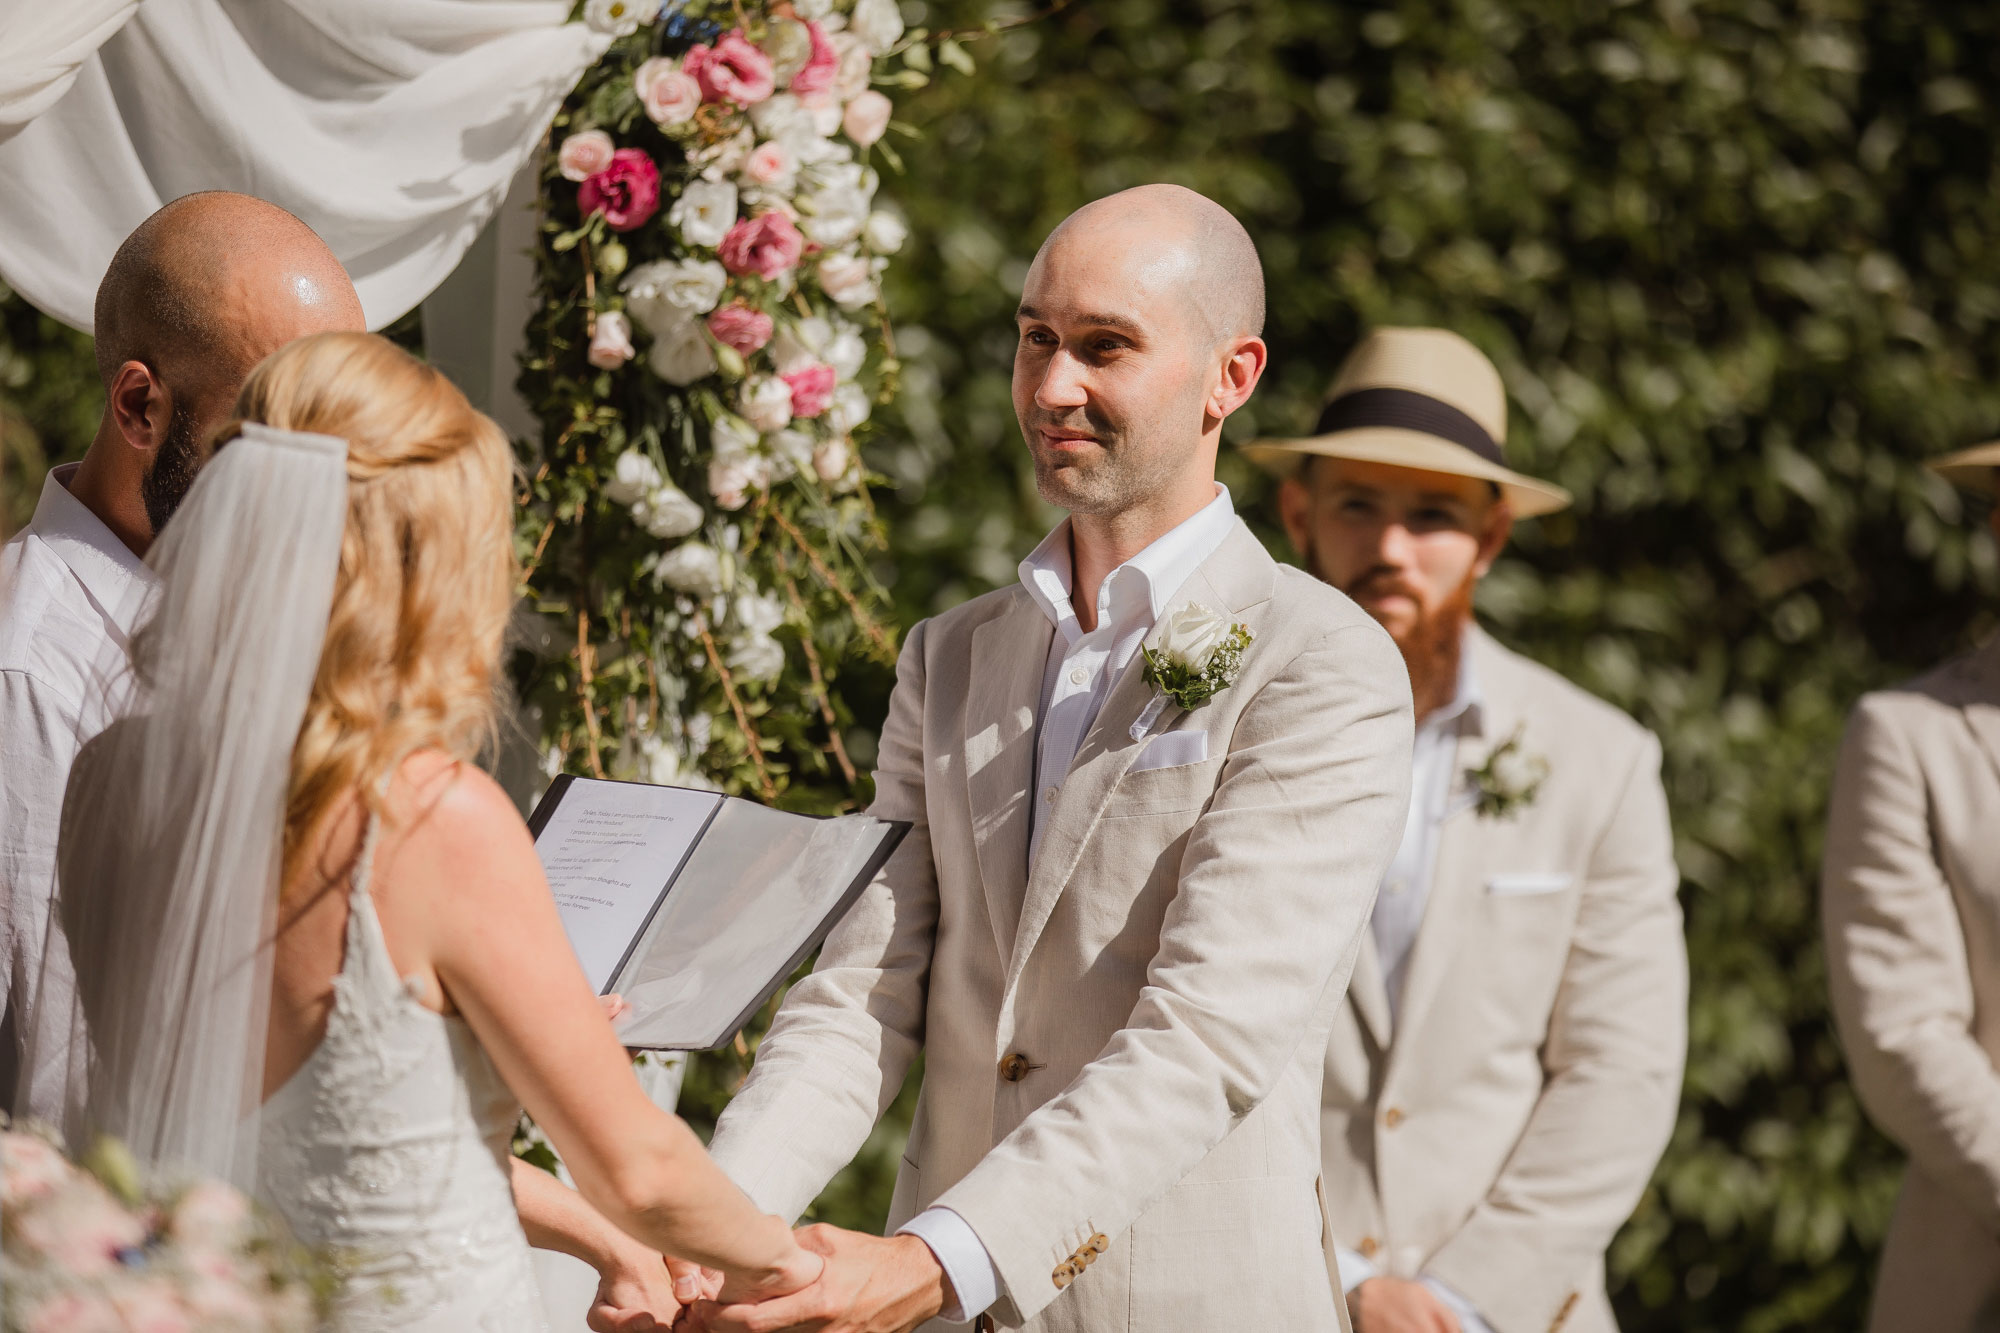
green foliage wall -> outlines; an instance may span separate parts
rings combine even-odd
[[[886,186],[909,207],[916,240],[889,294],[906,363],[902,438],[887,430],[876,461],[896,487],[884,505],[906,621],[1004,581],[1046,527],[1008,404],[1012,309],[1027,262],[1045,231],[1077,203],[1133,183],[1173,179],[1232,207],[1261,244],[1271,293],[1272,374],[1231,434],[1306,429],[1338,356],[1372,323],[1438,323],[1468,334],[1500,363],[1512,395],[1512,457],[1581,497],[1572,514],[1527,524],[1483,591],[1481,613],[1498,634],[1630,711],[1664,738],[1694,972],[1693,1049],[1681,1122],[1661,1174],[1611,1256],[1616,1299],[1627,1329],[1825,1329],[1857,1326],[1900,1165],[1859,1114],[1829,1025],[1814,914],[1825,788],[1844,713],[1858,692],[1917,670],[1991,628],[1999,583],[1991,534],[1917,460],[2000,432],[2000,182],[1995,179],[2000,12],[1982,4],[1666,0],[1612,5],[1561,0],[1088,0],[975,49],[982,72],[911,99],[910,187]],[[1226,459],[1239,502],[1282,551],[1262,479]],[[986,9],[938,0],[921,21],[964,26]]]

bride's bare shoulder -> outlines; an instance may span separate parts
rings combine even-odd
[[[522,817],[502,787],[478,767],[439,751],[425,750],[409,756],[401,764],[388,792],[388,812],[412,853],[436,853],[458,861],[484,862],[496,856],[512,857],[531,843]]]

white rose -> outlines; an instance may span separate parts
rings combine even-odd
[[[661,484],[662,478],[656,465],[650,456],[636,449],[626,449],[615,461],[613,479],[605,484],[603,490],[606,497],[614,503],[629,505],[635,503]]]
[[[749,635],[769,635],[783,624],[787,615],[786,602],[775,594],[751,592],[736,597],[733,608],[736,623],[742,633]]]
[[[822,259],[817,270],[820,283],[828,298],[844,309],[854,309],[875,301],[878,291],[871,265],[866,259],[850,252],[839,252]]]
[[[676,61],[656,57],[644,61],[633,73],[633,88],[649,118],[663,127],[682,125],[691,119],[702,102],[701,88],[695,80],[684,73]]]
[[[846,438],[842,437],[828,442],[815,452],[813,463],[815,472],[822,480],[830,483],[839,481],[847,474],[852,462],[851,446]]]
[[[631,271],[620,285],[630,298],[634,313],[657,335],[660,330],[653,326],[656,317],[661,324],[677,322],[673,310],[696,316],[714,310],[727,283],[728,273],[718,261],[685,259],[649,262]]]
[[[740,400],[742,416],[762,433],[778,430],[789,424],[792,419],[792,400],[790,387],[780,378],[768,376],[754,378],[745,384]]]
[[[686,769],[678,748],[669,740],[653,732],[639,738],[639,774],[643,781],[656,785],[687,786]]]
[[[868,221],[872,199],[858,188],[837,185],[818,190],[805,201],[801,211],[807,213],[801,228],[810,239],[826,247],[842,246],[858,237]]]
[[[842,319],[836,322],[833,335],[821,349],[821,358],[834,367],[839,381],[853,380],[860,372],[867,356],[867,345],[858,328]]]
[[[1197,673],[1205,671],[1213,654],[1231,636],[1232,624],[1219,613],[1197,603],[1189,603],[1173,613],[1161,628],[1155,651]]]
[[[651,536],[663,539],[672,539],[686,536],[698,530],[703,520],[703,511],[700,505],[671,483],[662,483],[652,489],[632,507],[633,520]]]
[[[765,634],[751,634],[739,637],[733,642],[727,664],[740,679],[755,683],[767,683],[778,678],[787,663],[783,646],[774,638]]]
[[[631,324],[626,315],[617,311],[600,312],[595,318],[593,335],[587,352],[587,359],[592,366],[604,370],[614,370],[631,359],[634,353],[631,337]]]
[[[737,220],[738,194],[735,185],[725,182],[698,180],[689,183],[668,212],[668,221],[689,245],[711,249],[717,247]]]
[[[712,456],[718,459],[739,459],[754,453],[760,439],[760,432],[740,417],[726,413],[717,417],[711,426],[710,439]]]
[[[740,509],[747,501],[750,489],[767,487],[769,479],[768,462],[756,456],[712,460],[708,472],[708,483],[712,496],[719,507],[728,510]]]
[[[1543,766],[1536,760],[1522,753],[1517,746],[1504,749],[1493,756],[1491,773],[1496,786],[1504,792],[1524,794],[1538,783],[1544,775]]]
[[[701,177],[710,181],[721,181],[737,173],[755,146],[756,136],[747,125],[736,134],[715,144],[695,155],[692,160],[699,168]]]
[[[840,385],[835,392],[833,402],[825,416],[829,429],[843,436],[868,420],[871,410],[871,403],[867,393],[857,384],[851,382]]]
[[[785,429],[776,432],[769,437],[768,443],[772,453],[772,474],[774,480],[782,480],[796,472],[805,471],[813,467],[815,441],[809,433],[796,429]]]
[[[831,327],[826,319],[815,315],[781,326],[770,346],[774,363],[780,376],[791,374],[817,361],[824,360],[819,350],[831,336]]]
[[[558,162],[560,174],[569,181],[580,182],[610,165],[616,145],[603,130],[589,129],[567,136],[558,149]]]
[[[788,19],[775,19],[770,24],[762,47],[771,62],[774,80],[778,86],[786,86],[812,56],[812,42],[804,22]]]
[[[850,19],[850,29],[875,53],[887,52],[904,33],[904,23],[896,0],[858,0]]]
[[[684,316],[678,320],[665,322],[653,328],[654,342],[647,361],[654,372],[669,383],[684,387],[715,372],[717,365],[714,349],[700,321]]]
[[[810,118],[797,96],[789,92],[780,92],[749,108],[747,113],[756,134],[766,139],[781,139],[796,127],[810,122]]]
[[[863,240],[870,250],[880,254],[893,254],[900,250],[908,235],[908,225],[897,215],[881,210],[871,212],[863,231]]]
[[[878,91],[870,89],[860,93],[847,104],[841,124],[848,137],[861,147],[866,148],[878,141],[886,130],[894,108],[887,97]]]
[[[584,13],[585,23],[595,31],[619,37],[627,36],[635,32],[641,23],[650,23],[658,16],[662,0],[588,0]]]
[[[711,596],[722,591],[724,584],[721,556],[715,549],[703,543],[691,541],[677,546],[661,557],[653,568],[655,581],[677,590],[699,596]]]
[[[844,31],[833,34],[831,38],[839,58],[833,94],[842,102],[849,101],[868,89],[872,77],[874,54],[864,40],[853,32]]]
[[[810,22],[823,20],[829,16],[833,8],[833,0],[794,0],[793,9],[800,19]]]

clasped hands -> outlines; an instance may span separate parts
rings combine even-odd
[[[876,1237],[815,1224],[796,1231],[799,1247],[823,1260],[817,1277],[799,1289],[739,1292],[726,1287],[721,1274],[669,1258],[662,1267],[671,1280],[671,1300],[652,1274],[606,1276],[587,1320],[596,1333],[814,1333],[905,1333],[956,1302],[950,1284],[928,1246],[915,1236]]]

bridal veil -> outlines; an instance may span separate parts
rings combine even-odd
[[[321,658],[347,519],[347,444],[339,439],[247,424],[216,453],[147,557],[160,577],[108,730],[85,746],[69,781],[62,820],[58,901],[50,927],[66,932],[78,982],[71,1050],[84,1068],[72,1078],[64,1129],[73,1150],[85,1150],[99,1134],[120,1138],[142,1162],[169,1170],[191,1169],[254,1191],[275,927],[291,760]]]

